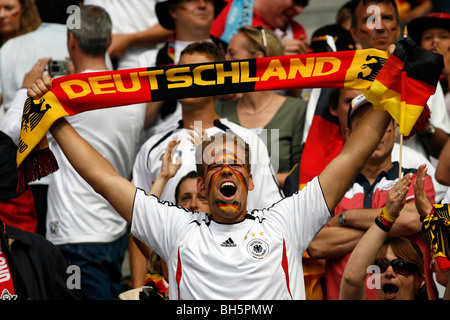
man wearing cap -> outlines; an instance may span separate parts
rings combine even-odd
[[[216,38],[210,36],[209,30],[214,19],[220,12],[226,3],[222,0],[198,0],[194,1],[180,0],[157,0],[155,7],[156,14],[160,24],[166,29],[175,31],[174,34],[158,52],[156,57],[148,52],[144,53],[138,58],[141,65],[149,66],[158,65],[172,65],[178,63],[179,57],[181,52],[188,44],[198,41],[213,41],[219,45],[226,45]]]
[[[161,25],[168,30],[174,30],[174,33],[160,50],[150,50],[143,53],[138,57],[138,66],[147,67],[177,64],[181,51],[191,43],[201,41],[211,41],[215,43],[226,52],[226,44],[222,41],[211,36],[209,31],[214,19],[226,4],[223,0],[197,0],[193,1],[183,0],[157,0],[155,7],[156,14]],[[146,138],[160,132],[177,126],[178,122],[181,118],[181,105],[175,101],[166,101],[162,102],[148,103],[145,126],[147,129]]]
[[[341,278],[347,262],[354,248],[386,203],[388,191],[398,180],[399,163],[392,160],[391,154],[397,137],[396,123],[392,120],[387,129],[385,134],[380,143],[335,209],[335,214],[326,227],[320,231],[309,247],[308,252],[315,259],[326,259],[326,276],[327,300],[339,300],[339,294]],[[414,193],[411,186],[406,198],[407,202],[399,218],[396,223],[396,227],[391,230],[390,235],[402,235],[415,242],[421,247],[424,257],[428,291],[430,299],[437,298],[436,287],[433,281],[430,265],[431,259],[421,233],[421,225],[417,211],[414,204]],[[372,106],[363,95],[358,95],[353,101],[348,113],[348,124],[344,131],[345,139],[349,138]],[[435,193],[431,177],[427,176],[425,182],[425,188],[429,199],[434,199]],[[416,169],[402,167],[402,175],[412,173],[415,179]],[[375,290],[366,290],[366,296],[370,299],[376,299]]]

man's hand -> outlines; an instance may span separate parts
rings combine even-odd
[[[31,85],[37,81],[35,80],[41,79],[46,67],[48,63],[48,62],[52,60],[52,58],[40,58],[36,63],[29,72],[26,73],[22,84],[22,88],[30,88]]]
[[[309,48],[309,44],[307,40],[304,36],[302,36],[298,39],[282,39],[282,42],[284,47],[284,51],[285,55],[292,55],[305,54]]]
[[[173,157],[180,142],[175,136],[169,143],[163,155],[161,168],[160,172],[159,176],[160,175],[167,180],[175,176],[181,164],[181,159],[182,158],[178,157],[176,163],[173,162]]]
[[[131,39],[133,35],[131,34],[113,34],[111,37],[111,42],[109,47],[108,48],[108,54],[109,54],[111,58],[116,58],[118,59],[122,57],[131,44]]]
[[[386,205],[386,211],[393,217],[397,219],[406,202],[406,194],[408,193],[409,187],[412,181],[412,177],[411,174],[408,174],[403,177],[389,190]]]
[[[427,169],[425,163],[424,165],[419,166],[416,179],[413,185],[415,197],[415,205],[420,216],[427,216],[432,209],[432,204],[430,203],[424,190],[424,182],[426,175]]]
[[[197,147],[203,143],[203,141],[207,140],[209,139],[207,134],[205,130],[197,127],[191,126],[191,128],[190,129],[194,130],[188,132],[190,136],[188,139],[195,147]]]
[[[435,42],[435,46],[436,52],[443,55],[444,62],[445,66],[443,70],[443,74],[448,78],[450,77],[450,48],[444,43],[439,40]]]
[[[51,90],[52,86],[52,80],[50,76],[49,75],[45,75],[41,77],[43,78],[38,79],[33,83],[30,85],[27,91],[28,96],[34,99],[35,100],[39,99],[46,93]]]

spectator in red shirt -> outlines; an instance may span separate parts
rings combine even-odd
[[[339,293],[342,275],[348,260],[355,247],[371,225],[386,203],[389,191],[398,179],[399,169],[399,163],[392,160],[392,150],[397,137],[396,125],[393,121],[389,126],[381,142],[340,202],[336,207],[334,218],[328,223],[327,227],[323,228],[312,242],[308,250],[311,257],[317,259],[327,259],[325,273],[327,293],[327,299],[332,300],[339,299]],[[401,235],[418,244],[423,253],[425,264],[425,272],[429,297],[432,300],[437,298],[437,291],[430,268],[431,259],[428,248],[421,234],[421,225],[417,211],[414,204],[414,192],[411,185],[406,197],[406,203],[398,220],[390,232],[390,236],[395,235]],[[347,126],[344,137],[348,138],[364,116],[371,105],[361,94],[352,101],[352,106],[349,110],[349,117]],[[435,193],[431,177],[426,175],[425,185],[427,195],[432,203]],[[402,167],[402,174],[412,173],[414,181],[418,169]],[[376,290],[367,290],[366,295],[368,300],[377,299]]]

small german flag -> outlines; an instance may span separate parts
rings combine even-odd
[[[406,137],[410,135],[415,124],[423,112],[429,97],[435,93],[437,83],[444,66],[442,55],[427,50],[420,47],[413,41],[408,39],[402,38],[397,42],[395,51],[389,58],[373,83],[371,87],[367,90],[361,90],[369,101],[373,104],[374,108],[388,111],[391,115],[399,124],[399,133]]]

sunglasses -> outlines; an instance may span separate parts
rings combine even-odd
[[[402,259],[398,258],[390,261],[386,259],[375,260],[375,264],[380,268],[381,273],[387,272],[386,271],[389,266],[393,266],[392,267],[395,273],[400,274],[406,276],[410,275],[412,273],[417,271],[417,266],[414,264],[406,261]]]

